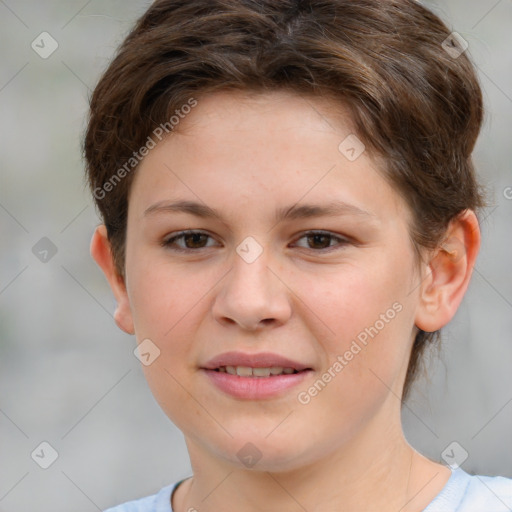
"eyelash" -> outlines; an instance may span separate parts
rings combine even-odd
[[[176,252],[187,253],[197,252],[202,249],[206,249],[209,247],[202,247],[194,249],[188,248],[182,248],[175,245],[176,240],[185,239],[186,236],[197,235],[203,235],[213,239],[212,236],[204,232],[196,230],[187,230],[178,233],[171,237],[164,240],[161,245],[166,248]],[[338,241],[338,249],[342,248],[350,243],[348,239],[326,231],[312,230],[304,233],[297,240],[317,235],[331,237],[329,238]],[[322,253],[330,252],[337,249],[336,246],[319,249],[312,249],[306,248],[307,250],[311,250],[315,252],[324,252]]]

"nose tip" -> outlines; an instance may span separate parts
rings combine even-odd
[[[221,288],[213,306],[213,315],[225,325],[234,323],[244,330],[257,330],[270,325],[284,322],[291,314],[290,304],[286,294],[286,288],[268,265],[267,258],[260,256],[264,253],[262,245],[253,237],[247,237],[237,248],[237,255],[228,276],[222,282]]]

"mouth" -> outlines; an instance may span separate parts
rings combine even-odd
[[[210,383],[223,394],[237,399],[252,400],[272,399],[284,396],[294,388],[303,383],[314,371],[312,367],[277,354],[271,353],[258,353],[252,354],[240,352],[230,352],[216,356],[200,368],[209,379]]]
[[[312,368],[306,364],[293,360],[279,354],[267,352],[251,353],[236,351],[222,353],[216,356],[211,359],[201,367],[202,369],[228,373],[232,375],[263,377],[268,377],[274,375],[291,374],[300,372],[304,370],[311,370]]]
[[[298,373],[309,370],[311,368],[307,368],[302,370],[297,370],[291,367],[281,367],[277,366],[267,367],[232,366],[221,366],[212,370],[217,372],[244,377],[265,378],[283,375],[289,375]]]

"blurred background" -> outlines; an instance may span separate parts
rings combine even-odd
[[[165,416],[152,397],[134,353],[135,339],[118,330],[113,320],[114,302],[106,281],[89,254],[89,243],[98,219],[84,182],[80,143],[85,125],[88,95],[130,26],[151,2],[131,0],[0,0],[0,481],[0,512],[98,511],[124,501],[156,492],[160,487],[192,474],[182,433]],[[512,477],[512,244],[512,143],[512,2],[508,0],[446,0],[424,2],[466,40],[479,72],[487,109],[485,125],[475,153],[476,166],[491,193],[492,205],[483,212],[483,245],[469,290],[453,322],[445,329],[440,357],[432,356],[427,375],[418,382],[402,413],[407,437],[415,449],[440,462],[446,448],[468,456],[461,465],[467,472]]]

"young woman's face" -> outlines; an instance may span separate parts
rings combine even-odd
[[[420,279],[409,234],[410,212],[396,191],[385,181],[368,154],[354,137],[347,121],[334,116],[330,103],[283,92],[255,96],[226,92],[204,97],[181,122],[179,129],[149,152],[137,171],[129,197],[126,256],[126,287],[137,340],[141,344],[146,377],[159,404],[185,435],[191,451],[249,467],[255,462],[264,470],[290,469],[315,461],[357,441],[359,435],[372,435],[381,442],[398,428],[401,392],[414,333]],[[261,376],[241,376],[224,373],[222,366],[239,366],[238,373],[247,374],[247,367],[274,368],[275,376],[264,369],[256,370]],[[281,373],[282,366],[304,370],[296,374]],[[227,353],[236,353],[233,359],[221,359]],[[197,233],[178,236],[187,229]],[[178,202],[190,208],[171,207]],[[215,211],[217,216],[199,215]]]

